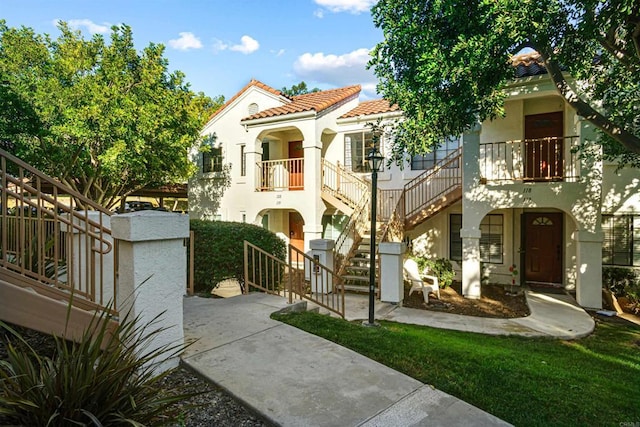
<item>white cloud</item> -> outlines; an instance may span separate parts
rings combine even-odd
[[[258,41],[247,35],[243,35],[241,38],[241,43],[234,45],[229,48],[231,50],[240,52],[244,54],[249,54],[254,52],[258,50],[260,45]]]
[[[281,57],[285,53],[285,49],[281,49],[275,53],[276,58],[277,57]]]
[[[314,11],[313,15],[317,18],[322,19],[324,16],[324,10],[322,9],[318,9]]]
[[[189,32],[180,32],[179,35],[180,37],[177,39],[173,39],[168,42],[169,46],[175,49],[181,50],[198,49],[202,48],[202,44],[199,38],[196,37],[193,33]]]
[[[324,83],[339,87],[354,84],[361,84],[364,90],[370,90],[375,93],[375,87],[377,80],[372,70],[367,70],[366,65],[370,58],[369,49],[363,48],[341,55],[318,53],[306,53],[298,57],[293,66],[296,75],[298,79],[312,82]]]
[[[218,53],[218,52],[226,50],[229,47],[228,44],[227,44],[222,41],[218,39],[215,39],[213,43],[213,49],[214,53]]]
[[[94,22],[88,19],[72,19],[67,22],[71,28],[76,29],[81,29],[82,27],[86,28],[89,33],[92,34],[101,33],[105,33],[109,32],[111,24],[105,22],[102,25],[94,23]],[[55,20],[56,24],[57,24],[58,20]]]
[[[378,0],[314,0],[316,4],[325,8],[332,12],[336,13],[343,12],[349,12],[354,14],[358,14],[364,12],[368,12],[371,8]],[[321,18],[323,16],[318,16],[316,12],[317,17]]]

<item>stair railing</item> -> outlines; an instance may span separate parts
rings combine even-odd
[[[425,207],[430,205],[439,198],[462,185],[462,171],[461,158],[462,148],[455,150],[429,170],[410,181],[404,187],[404,197],[405,203],[404,212],[405,220],[419,214]]]
[[[336,240],[334,252],[335,271],[340,275],[344,274],[344,269],[346,265],[345,261],[351,257],[362,239],[362,233],[365,228],[370,216],[370,194],[364,193],[361,198],[349,220]]]
[[[33,280],[28,283],[14,283],[19,286],[31,287],[38,292],[49,295],[74,295],[74,301],[83,300],[103,307],[112,300],[115,309],[117,266],[117,246],[111,237],[111,233],[106,221],[111,212],[5,151],[0,148],[0,267],[7,269],[0,276],[6,280],[22,276]],[[89,209],[99,213],[89,214]]]
[[[330,194],[343,202],[350,207],[354,209],[358,206],[361,201],[364,194],[370,192],[370,188],[369,184],[356,174],[350,172],[339,165],[335,165],[323,158],[322,161],[322,191]]]

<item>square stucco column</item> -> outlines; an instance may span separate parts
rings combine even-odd
[[[480,256],[480,247],[479,243],[481,234],[480,230],[471,230],[461,229],[460,233],[462,240],[462,292],[464,297],[472,299],[479,299],[481,296],[481,279]]]
[[[587,308],[602,309],[602,251],[603,233],[599,232],[575,231],[572,236],[576,242],[577,247],[576,256],[576,297],[578,304]]]
[[[334,240],[324,239],[315,239],[310,241],[310,256],[315,259],[329,270],[333,271],[334,267],[334,256],[333,249],[335,245]],[[310,278],[312,292],[327,294],[332,292],[333,288],[333,276],[328,271],[321,269],[317,269],[309,265],[309,280]]]
[[[189,217],[185,215],[154,211],[141,211],[111,217],[112,236],[119,241],[119,261],[117,307],[120,313],[129,313],[132,318],[139,316],[142,325],[145,325],[156,317],[160,316],[151,329],[168,328],[155,336],[148,351],[167,345],[175,345],[184,343],[183,322],[183,299],[186,289],[186,248],[183,241],[189,234]],[[180,359],[176,357],[166,360],[156,360],[158,372],[164,371],[177,366]]]
[[[403,302],[404,294],[403,269],[403,258],[406,251],[406,247],[405,243],[388,242],[378,244],[378,248],[380,259],[380,287],[381,291],[380,298],[381,302],[399,303]]]

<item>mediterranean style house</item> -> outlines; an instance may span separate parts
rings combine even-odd
[[[572,110],[556,92],[536,52],[514,57],[516,77],[509,86],[504,117],[482,123],[465,134],[447,139],[431,153],[408,157],[403,165],[385,163],[378,175],[377,234],[379,241],[410,241],[414,251],[426,257],[451,259],[466,297],[479,298],[483,281],[507,284],[539,284],[574,290],[579,304],[588,308],[601,308],[602,265],[640,266],[640,175],[637,170],[617,170],[617,166],[600,160],[594,127]],[[371,195],[367,153],[372,145],[388,156],[392,142],[387,134],[373,135],[371,123],[393,124],[403,113],[383,100],[359,101],[360,85],[289,97],[253,79],[212,116],[202,131],[202,136],[215,135],[208,153],[191,153],[200,170],[189,184],[189,207],[192,218],[250,222],[271,229],[300,250],[308,250],[310,240],[323,238],[336,240],[336,270],[345,275],[366,269],[354,262],[360,244],[367,238]],[[231,164],[231,184],[217,205],[210,204],[207,196],[226,164]]]

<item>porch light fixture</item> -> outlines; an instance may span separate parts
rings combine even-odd
[[[374,145],[368,153],[367,159],[371,172],[371,190],[372,188],[371,207],[370,246],[370,260],[369,283],[369,313],[367,326],[375,326],[374,312],[375,296],[376,251],[376,237],[377,223],[376,218],[377,214],[376,210],[377,206],[377,175],[384,159]]]

